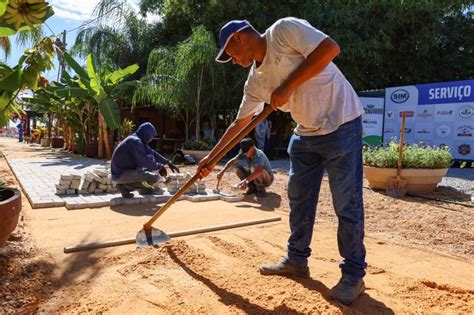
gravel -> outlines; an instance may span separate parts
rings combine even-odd
[[[446,176],[442,180],[438,186],[445,186],[453,188],[459,191],[464,193],[469,194],[474,197],[474,168],[473,167],[469,168],[450,168]],[[284,160],[276,160],[270,161],[271,165],[273,169],[278,169],[288,171],[289,169],[290,163],[288,159]]]
[[[467,194],[474,195],[474,168],[450,168],[446,176],[442,180],[438,186],[446,186],[454,188]]]

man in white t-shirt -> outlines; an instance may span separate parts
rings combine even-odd
[[[332,60],[339,54],[340,49],[336,42],[304,20],[290,17],[278,20],[262,34],[256,31],[247,20],[230,21],[221,28],[219,37],[221,49],[216,59],[219,63],[231,61],[244,67],[251,67],[245,84],[243,97],[237,117],[207,157],[199,163],[198,172],[202,177],[206,177],[215,165],[206,166],[207,162],[262,110],[264,103],[269,103],[275,109],[289,112],[297,125],[288,147],[291,163],[288,185],[288,197],[291,210],[289,219],[291,232],[287,246],[287,254],[279,263],[261,265],[260,272],[265,275],[309,276],[308,261],[319,192],[324,170],[327,170],[335,209],[339,222],[337,235],[339,251],[343,259],[340,265],[342,276],[338,283],[331,291],[332,297],[346,304],[352,304],[365,289],[363,279],[365,272],[364,221],[362,194],[362,137],[361,116],[364,110],[353,88]]]

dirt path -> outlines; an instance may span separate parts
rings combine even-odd
[[[286,175],[281,172],[269,197],[262,200],[250,200],[230,207],[217,202],[199,203],[179,202],[160,219],[160,227],[170,232],[187,228],[279,215],[283,222],[175,239],[160,248],[141,250],[128,246],[65,255],[61,252],[63,246],[87,240],[108,239],[133,235],[139,225],[155,211],[156,207],[143,205],[137,209],[105,208],[68,211],[62,208],[32,210],[23,197],[23,222],[8,245],[9,252],[0,258],[0,313],[21,309],[39,297],[39,313],[208,313],[212,314],[233,313],[381,313],[385,314],[398,313],[469,313],[474,307],[474,280],[472,212],[470,208],[454,205],[440,207],[435,203],[414,201],[409,199],[394,202],[381,194],[365,191],[367,226],[366,241],[368,266],[366,279],[367,291],[351,308],[329,299],[328,293],[339,277],[336,226],[326,181],[323,186],[313,240],[313,254],[310,259],[311,279],[303,280],[261,276],[258,272],[259,263],[277,261],[283,254],[289,231],[285,187]],[[0,149],[25,158],[34,154],[50,154],[50,152],[28,152],[25,147],[1,142]],[[4,159],[0,159],[0,176],[13,185],[17,184]],[[232,183],[229,175],[224,179],[223,188]]]

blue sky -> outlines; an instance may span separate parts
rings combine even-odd
[[[68,31],[78,27],[86,21],[90,19],[93,10],[99,1],[100,0],[49,0],[48,2],[52,5],[55,12],[55,14],[46,21],[46,25],[43,25],[43,28],[45,36],[56,35],[64,31],[64,30]],[[20,47],[15,41],[15,36],[12,39],[12,53],[6,61],[7,65],[15,65],[25,49],[30,46]],[[67,33],[66,41],[68,49],[72,46],[79,31],[77,29]],[[58,71],[58,64],[56,59],[55,64],[55,68],[43,75],[49,79],[56,80]],[[137,12],[139,0],[127,0],[128,4]],[[147,20],[153,20],[157,17],[147,17]]]

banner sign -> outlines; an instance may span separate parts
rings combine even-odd
[[[380,97],[359,97],[360,100],[364,108],[365,112],[362,118],[363,132],[363,142],[370,146],[376,146],[382,143],[383,120],[384,118],[384,98]]]
[[[398,141],[400,131],[402,111],[406,113],[406,119],[405,140],[411,143],[423,142],[433,146],[449,146],[454,159],[472,161],[474,160],[474,80],[437,83],[389,88],[385,89],[385,110],[383,136],[383,142],[389,142],[393,138]]]

